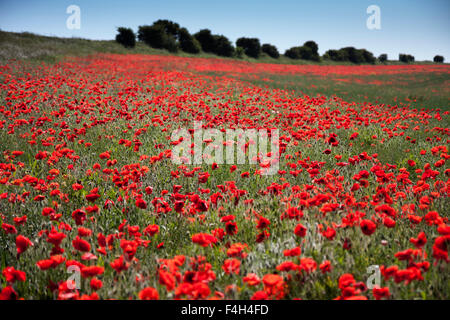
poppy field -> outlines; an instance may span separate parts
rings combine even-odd
[[[449,207],[450,203],[449,130],[450,69],[449,65],[286,65],[246,63],[233,60],[150,55],[99,54],[85,57],[68,57],[56,63],[30,63],[18,60],[0,66],[0,272],[0,299],[342,299],[450,299],[449,257],[450,239]],[[195,136],[194,121],[201,121],[204,129],[277,129],[279,154],[277,174],[263,175],[265,163],[229,164],[225,163],[177,164],[172,161],[172,150],[180,142],[171,140],[171,133],[183,127]],[[418,96],[405,91],[408,84],[425,82],[440,79],[436,86],[417,88]],[[201,144],[214,148],[214,140],[204,138]],[[196,148],[192,143],[188,152],[194,155]],[[368,97],[364,89],[377,91]],[[358,88],[346,96],[348,88]],[[254,141],[247,141],[244,152]]]

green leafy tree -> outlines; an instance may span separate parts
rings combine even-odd
[[[258,58],[261,52],[261,47],[259,39],[255,38],[247,38],[243,37],[236,40],[236,46],[241,47],[244,49],[246,55],[250,57],[257,58]]]
[[[383,63],[387,61],[388,59],[388,55],[386,54],[381,54],[378,58],[379,61]]]
[[[413,56],[409,54],[399,54],[399,61],[406,63],[414,62],[415,59],[414,56]]]
[[[324,55],[323,58],[327,60],[340,61],[344,61],[342,58],[341,53],[339,50],[331,49],[329,50],[327,50]]]
[[[287,49],[284,54],[285,56],[290,58],[293,59],[299,59],[301,58],[300,51],[300,47],[294,47]]]
[[[444,57],[440,55],[436,55],[433,60],[435,63],[443,63],[444,61]]]
[[[286,50],[285,55],[286,56],[292,59],[299,59],[315,61],[320,61],[320,57],[318,53],[318,45],[313,41],[306,41],[303,46],[299,46],[290,48],[291,49]]]
[[[190,34],[186,28],[180,28],[178,32],[178,36],[180,48],[185,52],[196,54],[200,52],[201,48],[200,43]]]
[[[336,61],[346,61],[351,62],[357,64],[364,63],[368,63],[372,64],[375,63],[376,59],[372,53],[365,49],[357,49],[353,47],[346,47],[338,50],[328,50],[324,55],[324,59]]]
[[[228,57],[232,57],[234,53],[234,48],[229,40],[229,39],[222,35],[216,35],[215,34],[214,39],[216,45],[215,48],[214,53],[218,55]]]
[[[365,49],[359,49],[363,57],[364,62],[371,64],[374,64],[376,60],[375,56],[372,53]]]
[[[280,55],[278,50],[276,47],[276,46],[269,44],[263,44],[261,48],[261,51],[265,53],[271,57],[276,59],[279,58]]]
[[[235,57],[241,59],[244,57],[245,52],[243,48],[238,46],[237,48],[236,46],[235,53]]]
[[[306,47],[310,49],[311,51],[311,53],[307,53],[309,57],[309,58],[305,60],[311,60],[318,61],[320,60],[320,56],[318,52],[318,44],[315,42],[311,40],[310,41],[306,41],[303,45],[303,47]],[[304,59],[306,58],[301,58]]]
[[[155,26],[161,26],[164,30],[164,32],[171,35],[175,37],[178,35],[180,29],[180,25],[179,24],[169,20],[161,20],[161,19],[156,21],[152,24]]]
[[[154,48],[162,49],[166,49],[171,52],[177,52],[178,48],[176,37],[166,32],[166,28],[162,25],[158,24],[155,24],[151,26],[139,26],[138,31],[138,37],[139,41],[141,41]]]
[[[127,48],[131,48],[135,47],[136,41],[136,36],[132,29],[123,27],[120,27],[117,29],[118,33],[115,39],[118,43],[122,44],[123,46]]]
[[[203,29],[198,32],[194,34],[194,36],[199,43],[200,43],[201,47],[204,52],[215,53],[217,44],[216,45],[216,40],[214,36],[209,29]]]

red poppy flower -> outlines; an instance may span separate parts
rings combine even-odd
[[[414,244],[417,248],[421,248],[422,247],[426,244],[427,240],[425,233],[423,232],[424,231],[420,232],[417,238],[410,238],[410,242]]]
[[[389,217],[387,217],[383,219],[383,223],[387,228],[391,228],[395,227],[396,223],[396,221]]]
[[[331,267],[331,262],[328,260],[327,260],[322,263],[321,263],[319,267],[322,273],[331,272],[332,266]]]
[[[238,260],[233,258],[231,259],[227,259],[225,260],[223,265],[222,268],[225,272],[227,274],[232,274],[230,273],[239,274],[241,262]]]
[[[26,251],[28,247],[33,246],[33,243],[27,238],[21,235],[18,235],[16,238],[16,245],[17,255],[19,255]]]
[[[143,209],[146,209],[147,207],[147,202],[141,198],[137,198],[139,199],[136,199],[135,203],[136,207]]]
[[[83,252],[87,252],[91,250],[91,248],[90,244],[86,240],[82,239],[78,236],[72,242],[74,248],[79,251]]]
[[[120,256],[120,257],[114,260],[110,265],[117,273],[119,273],[124,270],[127,270],[129,267],[129,263],[127,262],[125,262],[125,260],[123,256]]]
[[[284,256],[288,256],[292,257],[295,256],[299,256],[301,253],[301,248],[299,247],[294,247],[296,248],[284,250],[283,252]]]
[[[6,223],[2,223],[2,228],[5,232],[7,234],[17,234],[17,229],[12,225]]]
[[[157,233],[159,232],[159,226],[157,225],[150,225],[146,227],[143,231],[144,234],[148,234],[149,236],[153,236]]]
[[[254,273],[250,273],[246,275],[248,276],[243,277],[243,281],[249,285],[250,286],[254,286],[258,285],[261,281],[259,277],[255,274]]]
[[[294,234],[299,237],[304,237],[306,236],[307,228],[305,227],[301,224],[297,224],[297,225],[294,230]]]
[[[107,151],[99,154],[100,159],[109,159],[111,156],[109,152]]]
[[[99,266],[88,266],[81,268],[81,274],[83,278],[88,278],[96,276],[101,274],[104,272],[104,268]]]
[[[268,300],[269,298],[268,294],[264,291],[256,291],[251,298],[251,300]]]
[[[205,247],[209,246],[209,245],[217,243],[217,238],[209,234],[203,233],[197,233],[199,234],[194,234],[192,237],[192,242],[193,242],[200,245],[200,246]]]
[[[19,297],[15,290],[10,286],[6,286],[5,289],[4,287],[0,293],[0,300],[17,300]]]
[[[103,284],[101,280],[100,280],[95,277],[93,277],[90,282],[90,285],[91,289],[96,291],[102,288]]]
[[[25,272],[18,270],[17,270],[13,267],[7,267],[3,269],[2,273],[5,278],[6,282],[10,283],[14,283],[15,281],[19,281],[23,282],[26,280],[26,276]]]
[[[139,292],[139,299],[142,300],[159,300],[159,295],[156,289],[152,287],[148,287],[146,288],[145,288]]]
[[[325,237],[329,240],[333,240],[336,235],[336,233],[335,229],[328,227],[326,230],[322,231],[322,235]]]
[[[100,195],[97,193],[90,193],[85,196],[86,198],[86,200],[90,201],[88,202],[93,202],[99,198],[100,198]]]
[[[365,219],[361,221],[360,225],[362,232],[366,235],[370,235],[374,233],[376,229],[376,225],[373,221]]]
[[[390,296],[390,292],[388,287],[378,288],[380,287],[376,287],[372,289],[373,296],[374,296],[376,300],[380,300],[383,298],[387,298]]]
[[[283,279],[281,276],[274,274],[266,274],[263,278],[264,290],[267,294],[270,298],[271,297],[275,299],[280,299],[284,297],[285,284]]]

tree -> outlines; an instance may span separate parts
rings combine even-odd
[[[407,54],[399,54],[399,60],[402,62],[407,63],[414,62],[415,59],[414,56]]]
[[[300,59],[300,55],[299,48],[301,47],[293,47],[291,48],[286,50],[284,54],[285,56],[290,58],[293,59]]]
[[[258,58],[261,52],[261,47],[259,39],[255,38],[247,38],[243,37],[236,40],[236,46],[242,47],[244,50],[246,55],[250,57],[257,58]]]
[[[311,51],[312,52],[307,54],[310,55],[310,58],[305,60],[312,60],[319,61],[320,59],[320,57],[318,51],[318,44],[315,42],[311,40],[310,41],[306,41],[303,45],[303,47],[311,48],[310,49]]]
[[[328,50],[324,55],[324,59],[336,61],[348,61],[356,64],[363,63],[371,63],[371,64],[375,63],[376,59],[372,53],[365,49],[357,49],[353,47],[347,47],[337,50]]]
[[[375,56],[372,53],[365,49],[359,49],[363,57],[364,61],[364,62],[372,64],[374,64],[376,60]]]
[[[152,47],[162,49],[164,46],[164,37],[165,33],[162,27],[150,26],[147,25],[143,26],[139,26],[138,29],[138,40],[143,42]]]
[[[381,54],[378,58],[379,61],[383,63],[387,61],[388,59],[388,55],[386,54]]]
[[[198,32],[194,34],[195,39],[199,42],[202,49],[205,52],[213,53],[222,56],[230,57],[233,56],[235,50],[230,41],[225,36],[221,35],[213,35],[209,29],[203,29]]]
[[[178,49],[176,38],[171,34],[167,33],[164,25],[158,24],[154,24],[151,26],[139,26],[138,31],[138,37],[139,41],[141,41],[154,48],[162,49],[166,49],[171,52],[176,52]]]
[[[178,52],[178,33],[181,27],[177,23],[167,20],[157,20],[150,26],[147,25],[143,26],[139,26],[138,33],[138,37],[139,41],[141,41],[154,48],[162,49],[166,49],[171,52]]]
[[[364,62],[365,62],[365,60],[362,51],[357,49],[353,47],[346,47],[341,49],[339,49],[343,51],[345,57],[346,55],[347,59],[347,60],[353,63],[358,64]]]
[[[280,55],[277,48],[273,45],[269,44],[263,44],[261,48],[262,52],[263,52],[270,56],[271,57],[276,59],[279,58]]]
[[[184,51],[190,53],[196,54],[200,52],[201,47],[198,41],[190,34],[186,28],[180,28],[178,32],[178,36],[180,48]]]
[[[208,29],[203,29],[193,35],[200,44],[203,51],[206,52],[214,53],[216,49],[217,43],[216,45],[215,37],[210,33],[212,32]]]
[[[243,48],[241,47],[236,47],[235,52],[235,57],[240,58],[238,59],[242,59],[245,53]]]
[[[214,53],[221,56],[231,57],[234,53],[234,48],[229,40],[225,36],[221,35],[214,35],[215,48]]]
[[[435,63],[443,63],[444,61],[444,57],[440,55],[436,55],[433,60]]]
[[[302,46],[297,48],[299,53],[300,59],[307,60],[315,60],[314,58],[314,54],[311,48],[307,46]]]
[[[317,59],[314,54],[312,50],[309,46],[299,46],[297,47],[293,47],[287,50],[286,49],[285,56],[286,56],[292,59],[314,60],[316,60]]]
[[[318,47],[317,43],[311,40],[310,41],[306,41],[303,46],[305,46],[311,48],[312,52],[314,53],[318,53]]]
[[[301,46],[293,47],[287,50],[286,49],[285,56],[286,56],[292,59],[299,59],[316,61],[320,61],[320,57],[318,53],[318,44],[313,41],[307,41]]]
[[[115,38],[117,42],[121,44],[125,47],[127,48],[131,48],[135,47],[136,40],[136,36],[132,29],[123,27],[120,27],[117,29],[118,33]]]
[[[324,57],[324,59],[336,61],[344,61],[341,52],[338,50],[331,49],[327,51],[326,51],[323,57]]]
[[[164,30],[164,32],[171,35],[175,37],[177,36],[180,29],[180,25],[179,24],[169,20],[163,20],[162,19],[155,21],[153,24],[153,26],[161,26]]]

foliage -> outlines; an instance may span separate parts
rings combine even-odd
[[[239,46],[235,48],[235,57],[239,59],[242,59],[243,58],[245,54],[245,50],[241,47],[240,48]]]
[[[214,35],[214,40],[215,46],[214,53],[220,56],[231,57],[233,56],[235,50],[228,38],[222,35]]]
[[[166,28],[160,24],[155,24],[151,26],[139,26],[138,33],[138,37],[139,41],[141,41],[154,48],[162,49],[166,49],[171,52],[177,52],[178,48],[177,42],[175,36],[171,34],[166,32]]]
[[[180,48],[184,51],[189,53],[196,54],[200,52],[201,48],[200,43],[190,34],[186,28],[180,28],[178,32],[178,36]]]
[[[357,49],[353,47],[347,47],[337,50],[328,50],[324,55],[324,59],[327,59],[335,61],[346,61],[351,62],[357,64],[365,63],[374,64],[376,60],[372,53],[364,49]]]
[[[285,56],[286,56],[292,59],[299,59],[315,61],[319,61],[320,57],[318,53],[318,45],[313,41],[306,41],[303,46],[293,47],[287,50],[286,49]]]
[[[250,57],[257,58],[258,58],[261,52],[261,47],[259,39],[255,38],[247,38],[243,37],[236,40],[236,46],[241,47],[243,48],[246,55]]]
[[[134,48],[136,43],[136,36],[132,29],[128,28],[120,27],[117,29],[118,33],[115,38],[117,42],[123,45],[124,47],[129,48]]]
[[[212,53],[216,52],[216,43],[214,35],[212,35],[210,30],[208,29],[203,29],[198,32],[194,34],[194,36],[198,41],[200,44],[203,51],[206,52]]]
[[[409,54],[399,54],[399,61],[406,63],[409,63],[414,62],[415,59],[414,56],[413,56]]]
[[[378,58],[379,61],[383,63],[387,61],[388,59],[388,55],[386,54],[381,54]]]
[[[444,57],[440,55],[436,55],[433,59],[434,62],[437,63],[443,63],[444,61]]]
[[[271,57],[277,59],[278,59],[280,55],[278,50],[276,47],[276,46],[269,44],[265,43],[267,44],[263,44],[261,48],[261,51],[265,53]]]

